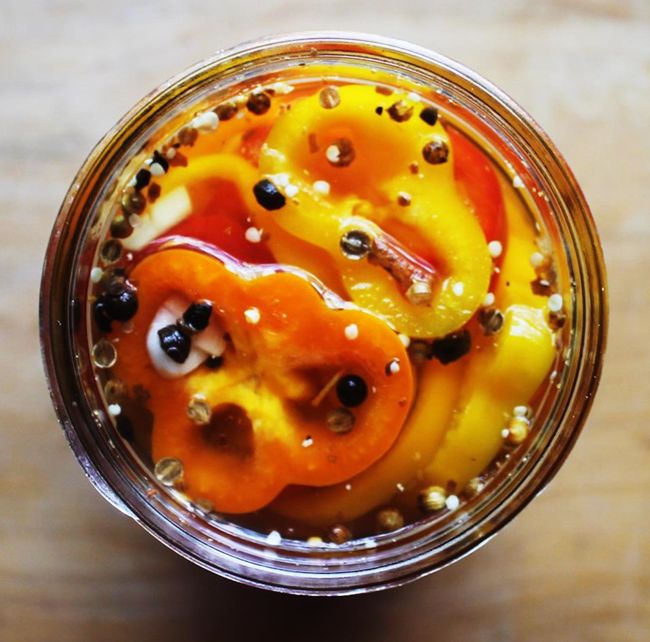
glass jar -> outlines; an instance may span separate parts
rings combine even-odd
[[[379,37],[342,33],[305,33],[263,39],[221,52],[167,82],[139,102],[96,146],[74,180],[56,220],[46,256],[42,281],[40,323],[42,348],[52,399],[70,445],[93,485],[112,504],[169,547],[204,568],[246,584],[289,593],[335,595],[370,591],[399,585],[447,566],[481,546],[511,520],[554,477],[579,435],[598,384],[606,338],[607,310],[605,270],[597,233],[585,200],[568,166],[539,126],[503,92],[460,64],[413,45]],[[239,87],[300,74],[312,64],[328,65],[335,77],[338,64],[357,66],[380,77],[397,78],[403,86],[425,87],[434,93],[446,119],[476,141],[520,188],[535,219],[545,227],[563,264],[571,310],[561,368],[540,403],[537,431],[523,454],[508,461],[497,471],[497,482],[459,510],[388,533],[334,547],[290,540],[277,543],[215,515],[203,515],[184,496],[161,486],[152,473],[119,437],[107,414],[106,404],[92,368],[87,302],[92,266],[109,213],[106,205],[123,171],[151,137],[187,112]]]

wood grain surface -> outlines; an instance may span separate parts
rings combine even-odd
[[[0,266],[1,405],[0,420],[0,641],[15,642],[218,640],[531,642],[565,640],[650,640],[650,172],[650,3],[646,0],[496,1],[420,0],[150,1],[0,0],[0,215],[3,221]],[[344,28],[405,38],[462,61],[505,89],[536,117],[567,157],[586,193],[602,235],[611,286],[611,335],[604,377],[588,424],[571,457],[546,492],[490,544],[451,568],[401,589],[362,597],[335,599],[292,598],[242,587],[208,574],[173,554],[104,502],[86,481],[57,426],[44,382],[37,338],[37,300],[42,257],[55,213],[75,171],[98,138],[142,95],[169,76],[222,47],[266,33],[317,28]]]

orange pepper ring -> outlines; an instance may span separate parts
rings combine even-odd
[[[340,300],[305,277],[299,270],[282,272],[278,266],[245,266],[214,250],[211,257],[187,246],[183,250],[169,243],[164,250],[143,258],[129,276],[138,288],[140,307],[131,333],[121,333],[116,374],[132,385],[143,385],[151,393],[150,408],[154,415],[152,455],[155,460],[170,456],[181,458],[185,467],[185,489],[191,497],[209,499],[219,511],[235,513],[252,511],[267,505],[287,484],[328,485],[340,482],[361,472],[385,453],[398,436],[412,402],[413,388],[412,375],[405,349],[396,334],[374,316]],[[259,375],[260,418],[278,394],[278,382],[273,383],[274,371],[286,365],[291,371],[343,367],[364,377],[370,392],[366,401],[353,411],[357,419],[352,432],[334,435],[327,427],[325,416],[302,414],[294,403],[280,398],[282,425],[252,426],[254,449],[244,456],[211,448],[201,437],[201,432],[185,415],[189,400],[214,375],[201,368],[181,379],[167,381],[156,374],[146,352],[145,335],[156,312],[169,296],[177,294],[192,300],[208,299],[213,301],[213,314],[218,314],[232,338],[234,354],[225,353],[224,373],[232,357],[235,365],[252,360]],[[244,311],[256,306],[262,314],[258,326],[245,323]],[[396,358],[403,367],[391,376],[386,373],[386,364]],[[359,337],[354,340],[346,339],[345,328],[351,324],[357,325]],[[207,385],[207,401],[229,398]],[[314,444],[304,448],[305,437],[310,437]],[[242,383],[239,393],[246,394]]]

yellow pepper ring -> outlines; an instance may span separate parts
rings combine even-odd
[[[453,153],[446,132],[439,123],[431,126],[417,116],[422,105],[402,95],[382,96],[366,85],[339,87],[340,104],[332,109],[324,109],[316,96],[296,101],[290,110],[278,117],[260,156],[260,169],[271,181],[278,180],[289,197],[284,207],[271,213],[258,206],[254,211],[259,225],[270,218],[292,235],[326,250],[336,263],[349,296],[358,304],[384,317],[400,332],[421,338],[442,336],[462,326],[479,306],[487,290],[491,269],[491,261],[480,225],[459,194],[454,181],[452,161]],[[388,271],[366,261],[350,261],[340,250],[341,235],[359,218],[364,218],[395,238],[412,256],[411,263],[434,259],[441,278],[428,303],[413,302]],[[449,162],[430,164],[423,159],[423,149],[436,140],[449,150]],[[413,107],[413,115],[400,123],[389,115],[389,107],[397,102]],[[339,159],[346,158],[346,164],[337,164],[331,152],[333,146],[339,149]],[[350,152],[340,141],[353,145],[353,159],[349,160]],[[324,181],[329,186],[329,194],[318,188]],[[409,169],[416,161],[419,168],[415,174]],[[427,256],[418,258],[423,248]]]

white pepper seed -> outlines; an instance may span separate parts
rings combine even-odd
[[[100,256],[103,261],[107,263],[112,263],[118,260],[122,253],[122,245],[120,241],[116,239],[108,239],[102,246],[100,250]]]
[[[184,470],[183,464],[179,459],[172,457],[166,457],[161,459],[155,464],[154,471],[155,477],[164,485],[168,487],[172,487],[182,481]]]
[[[513,445],[519,445],[526,439],[530,431],[530,426],[529,421],[524,417],[516,416],[511,419],[508,425],[508,429],[507,442]]]
[[[418,496],[418,505],[423,512],[433,512],[441,510],[444,508],[447,497],[445,489],[439,486],[429,486],[421,491]]]
[[[327,539],[331,542],[335,544],[339,545],[343,544],[352,539],[352,535],[349,529],[345,526],[341,524],[337,524],[330,527],[327,532]]]
[[[319,102],[322,107],[326,109],[332,109],[336,107],[340,104],[340,97],[339,93],[336,88],[332,86],[324,87],[319,94]]]
[[[562,295],[558,293],[553,293],[549,298],[547,304],[550,311],[556,313],[563,309],[563,300]]]
[[[359,330],[357,324],[350,324],[345,327],[344,332],[346,339],[351,340],[356,340],[359,335]]]
[[[102,269],[102,268],[95,266],[97,267],[93,267],[90,273],[90,279],[92,283],[96,284],[100,282],[102,278],[104,273]]]
[[[330,193],[330,183],[324,180],[318,180],[313,183],[312,187],[315,192],[320,194],[327,195]]]
[[[244,236],[246,240],[251,243],[257,243],[261,242],[262,238],[262,230],[254,227],[250,227],[246,229]]]
[[[113,367],[117,360],[117,351],[113,343],[105,339],[100,339],[93,347],[91,353],[94,365],[101,369],[105,369]]]
[[[332,432],[339,434],[344,434],[351,431],[355,422],[355,415],[347,408],[342,407],[329,411],[326,418],[327,426]]]
[[[212,409],[204,396],[200,394],[193,394],[187,407],[187,415],[194,424],[201,425],[206,425],[210,423]]]
[[[396,530],[404,526],[404,518],[399,510],[392,508],[387,508],[380,511],[377,515],[377,523],[380,529],[384,532],[388,532]]]
[[[447,498],[445,503],[448,510],[452,511],[456,510],[459,506],[460,502],[459,498],[455,495],[449,495]]]
[[[501,242],[497,240],[493,240],[488,243],[488,252],[492,258],[498,258],[502,254],[503,248]]]

